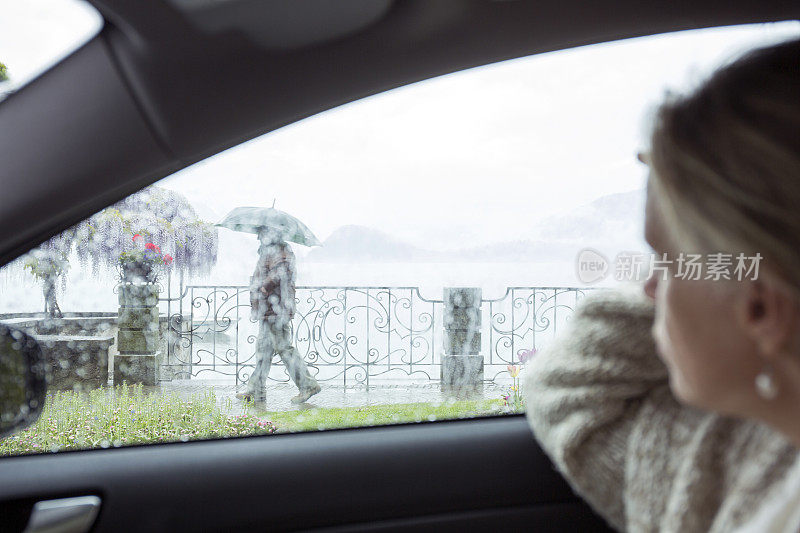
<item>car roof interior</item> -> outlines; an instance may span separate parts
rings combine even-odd
[[[714,26],[797,19],[800,5],[796,0],[666,2],[545,0],[534,1],[446,0],[300,0],[289,2],[274,0],[91,0],[107,22],[99,34],[60,63],[0,103],[0,170],[5,193],[0,198],[0,266],[60,231],[162,177],[237,144],[316,113],[376,93],[424,79],[480,65],[552,50],[657,33]]]

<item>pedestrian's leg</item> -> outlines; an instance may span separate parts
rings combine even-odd
[[[259,333],[256,342],[256,346],[255,355],[257,359],[257,363],[255,368],[248,381],[247,391],[258,399],[264,399],[265,395],[265,385],[271,366],[272,357],[274,353],[274,342],[272,333],[269,326],[266,321],[262,320],[259,324]]]
[[[292,344],[291,329],[288,324],[282,327],[277,327],[273,330],[276,341],[276,350],[286,366],[289,375],[300,391],[300,395],[292,399],[296,403],[300,403],[304,401],[321,390],[317,382],[310,373],[307,366],[301,357],[298,351]]]
[[[257,350],[255,354],[257,362],[253,371],[249,377],[247,383],[247,392],[251,394],[258,390],[262,390],[263,386],[260,387],[259,384],[263,382],[263,369],[262,371],[263,363],[263,357]]]

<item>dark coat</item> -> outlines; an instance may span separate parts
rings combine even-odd
[[[250,285],[251,320],[274,320],[279,317],[287,321],[293,318],[295,311],[295,291],[296,269],[295,256],[287,243],[262,244],[259,249],[259,257]]]

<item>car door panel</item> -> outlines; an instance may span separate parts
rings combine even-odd
[[[95,531],[118,531],[131,528],[149,531],[245,531],[269,526],[270,530],[293,530],[337,526],[343,531],[366,527],[387,531],[439,529],[490,530],[499,523],[539,528],[560,527],[570,524],[602,531],[603,523],[575,496],[537,445],[523,416],[513,416],[310,433],[171,444],[5,458],[0,461],[0,478],[16,481],[0,487],[0,500],[21,514],[37,500],[96,494],[103,500]]]

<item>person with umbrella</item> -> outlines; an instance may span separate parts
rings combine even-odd
[[[273,353],[277,353],[285,364],[288,374],[299,390],[299,394],[292,399],[292,403],[301,404],[322,390],[311,374],[292,342],[292,330],[291,321],[295,312],[295,284],[296,276],[295,257],[287,241],[312,246],[320,243],[309,229],[292,216],[272,208],[254,208],[240,207],[232,211],[218,226],[257,234],[260,242],[259,257],[250,284],[251,320],[259,322],[259,331],[256,343],[256,366],[247,383],[246,391],[236,395],[240,399],[254,401],[264,401],[266,380],[270,370]]]

